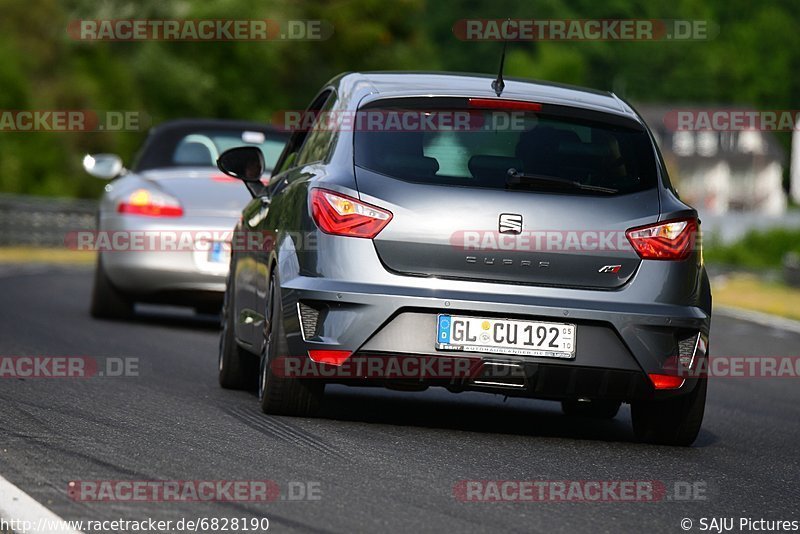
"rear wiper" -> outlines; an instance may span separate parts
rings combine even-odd
[[[510,188],[522,185],[555,185],[564,187],[610,194],[618,193],[618,189],[590,185],[571,180],[553,176],[534,174],[528,174],[518,171],[511,167],[507,172],[506,186]]]

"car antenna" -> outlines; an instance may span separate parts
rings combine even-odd
[[[504,40],[499,70],[497,78],[492,82],[491,86],[494,91],[499,98],[504,90],[505,84],[503,78],[504,63],[508,41]]]

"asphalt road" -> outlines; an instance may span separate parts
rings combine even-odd
[[[131,322],[95,321],[87,313],[92,272],[84,268],[0,269],[0,355],[80,356],[139,359],[139,377],[74,379],[1,379],[0,389],[0,474],[65,519],[172,519],[206,517],[269,517],[272,531],[341,532],[392,531],[681,532],[681,519],[692,519],[697,532],[702,516],[800,520],[800,390],[797,379],[719,379],[711,383],[704,427],[694,447],[688,449],[641,445],[633,440],[627,406],[612,422],[563,417],[555,403],[432,390],[420,394],[330,387],[321,416],[315,419],[271,417],[260,414],[254,394],[221,390],[216,383],[217,324],[167,311],[150,310]],[[68,482],[75,480],[244,480],[269,478],[286,492],[290,482],[319,484],[319,500],[244,503],[82,502],[68,496]],[[673,498],[655,502],[487,503],[458,501],[452,494],[458,480],[660,480],[670,489],[694,484],[704,492],[689,501]],[[800,335],[719,316],[713,320],[711,347],[715,355],[800,355]]]

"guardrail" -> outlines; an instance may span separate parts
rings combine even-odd
[[[783,278],[787,284],[796,287],[800,287],[800,255],[792,253],[789,253],[783,260]]]
[[[94,230],[96,225],[97,200],[87,200],[19,195],[0,194],[0,246],[64,247],[65,236],[69,231]]]

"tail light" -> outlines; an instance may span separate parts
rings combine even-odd
[[[174,198],[168,195],[142,188],[134,191],[118,204],[117,211],[120,213],[156,217],[179,217],[183,215],[183,210],[179,202]]]
[[[340,366],[351,356],[351,352],[344,350],[309,350],[308,353],[312,361],[329,365]]]
[[[683,219],[630,229],[626,232],[626,236],[637,253],[642,259],[665,260],[682,260],[688,257],[695,246],[698,227],[697,219]]]
[[[469,107],[485,109],[499,109],[504,110],[527,111],[538,112],[542,110],[542,105],[538,103],[516,100],[497,99],[487,98],[469,98]]]
[[[241,180],[222,174],[214,175],[210,178],[215,182],[226,183],[241,183]]]
[[[320,188],[311,189],[312,217],[320,229],[325,233],[344,236],[366,238],[374,238],[388,223],[392,217],[391,212],[363,202],[351,197]]]
[[[649,374],[649,377],[655,389],[660,390],[679,389],[684,383],[684,378],[679,376],[659,374]]]

